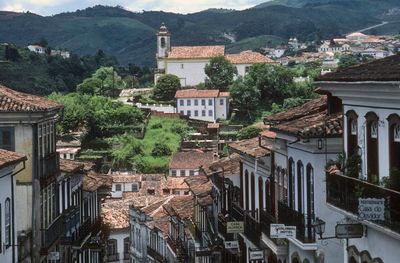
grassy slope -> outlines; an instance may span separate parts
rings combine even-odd
[[[171,128],[177,125],[187,125],[185,121],[177,119],[156,117],[152,116],[149,121],[144,139],[141,140],[142,146],[144,153],[141,159],[147,164],[149,170],[142,172],[152,172],[155,170],[166,170],[169,164],[170,156],[157,157],[153,157],[151,153],[156,143],[163,143],[167,144],[172,151],[176,152],[180,146],[181,136],[171,131]],[[151,128],[154,124],[158,124],[159,122],[162,126],[162,128],[153,129]]]

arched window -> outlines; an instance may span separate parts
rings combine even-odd
[[[292,158],[289,159],[289,164],[288,187],[289,193],[288,197],[288,201],[289,207],[294,208],[295,208],[295,164]]]
[[[303,183],[304,167],[301,161],[298,161],[297,164],[297,212],[298,210],[301,214],[303,211]]]
[[[313,222],[315,210],[314,197],[314,172],[313,168],[311,164],[308,164],[306,170],[307,193],[307,226],[311,226]],[[309,238],[313,238],[314,231],[313,231],[312,227],[308,227],[307,229],[308,231],[307,235]]]
[[[115,239],[110,239],[109,241],[108,239],[107,253],[109,256],[112,255],[116,255],[118,253],[117,248],[117,240]]]
[[[130,244],[129,237],[127,237],[123,240],[124,242],[124,254],[129,254],[130,248]]]
[[[366,121],[367,145],[367,149],[366,153],[367,157],[367,173],[369,182],[378,183],[379,179],[379,161],[378,138],[378,124],[379,118],[374,112],[370,112],[365,115]]]
[[[161,48],[165,48],[166,44],[166,41],[164,37],[162,37],[160,41],[161,43],[160,42]]]
[[[245,181],[244,183],[245,187],[244,191],[245,199],[245,205],[244,209],[248,210],[249,208],[249,175],[247,169],[245,172]]]
[[[396,170],[400,172],[400,157],[399,159],[400,153],[400,119],[399,115],[395,114],[391,114],[388,119],[389,135],[389,161],[390,165],[389,169],[392,171]]]
[[[258,182],[258,188],[259,192],[258,190],[259,202],[259,209],[260,211],[264,209],[263,199],[264,199],[263,182],[263,181],[262,177],[259,177]]]
[[[11,244],[11,209],[10,198],[7,198],[5,201],[5,242],[6,246],[10,246]]]
[[[256,208],[255,199],[255,176],[253,172],[251,174],[251,207],[252,213],[251,213],[254,217]]]
[[[347,156],[352,156],[353,154],[357,154],[358,140],[358,115],[352,110],[351,110],[346,113],[347,119]]]

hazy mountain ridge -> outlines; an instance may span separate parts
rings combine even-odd
[[[316,31],[320,30],[324,37],[338,36],[368,26],[380,23],[382,19],[381,15],[400,5],[393,0],[382,0],[377,8],[373,0],[354,1],[346,0],[278,0],[274,2],[288,2],[293,6],[275,5],[270,5],[263,8],[253,8],[241,11],[214,9],[186,15],[158,11],[138,12],[131,12],[120,7],[97,6],[82,10],[45,17],[29,13],[0,12],[0,42],[7,42],[25,45],[37,41],[42,37],[46,38],[52,47],[66,48],[79,54],[94,54],[98,49],[102,49],[109,54],[116,56],[121,63],[134,63],[144,65],[154,65],[156,45],[155,36],[161,22],[165,22],[171,31],[173,45],[180,45],[230,44],[224,33],[232,34],[241,44],[240,49],[247,49],[241,40],[250,39],[265,35],[275,36],[284,39],[295,36],[302,40],[309,40],[314,39]],[[294,7],[296,3],[304,6]]]

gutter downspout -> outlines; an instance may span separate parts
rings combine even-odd
[[[11,193],[12,199],[11,197],[12,202],[11,206],[12,210],[12,233],[12,261],[13,263],[16,262],[15,243],[15,204],[14,191],[15,193],[14,184],[14,176],[24,170],[26,166],[25,165],[25,161],[23,161],[23,167],[19,170],[11,174]]]

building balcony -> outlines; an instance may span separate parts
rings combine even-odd
[[[124,260],[130,260],[130,254],[131,253],[127,252],[122,253],[124,254]]]
[[[70,234],[76,230],[80,221],[80,208],[76,206],[72,206],[74,207],[71,207],[62,214],[64,214],[65,228],[65,232]]]
[[[218,217],[218,230],[219,234],[223,236],[226,241],[234,240],[234,235],[232,234],[227,233],[227,221],[224,215],[220,214]]]
[[[48,155],[44,157],[40,158],[41,166],[41,171],[39,174],[39,178],[41,182],[42,185],[47,185],[47,182],[51,181],[51,179],[59,174],[59,154],[56,152],[53,153]]]
[[[350,177],[340,174],[327,174],[326,180],[327,184],[327,202],[332,205],[348,213],[352,214],[356,217],[358,217],[358,210],[359,198],[369,198],[384,199],[385,203],[384,220],[369,221],[380,226],[390,229],[390,230],[400,234],[400,192],[395,190],[389,189],[355,178]]]
[[[314,215],[307,216],[289,207],[285,203],[278,201],[278,222],[287,226],[296,226],[296,239],[303,243],[315,243],[315,235],[313,227],[313,223],[315,219]]]
[[[274,238],[273,240],[270,236],[270,225],[272,224],[276,224],[277,222],[277,218],[270,212],[266,210],[261,210],[260,213],[260,223],[261,231],[270,239],[274,241],[276,240]]]
[[[181,260],[187,258],[187,253],[186,249],[181,240],[173,240],[170,238],[168,238],[167,241],[168,246],[170,247],[175,254],[177,258]]]
[[[110,262],[114,262],[119,261],[119,253],[117,253],[115,254],[107,255],[107,261]]]
[[[260,242],[261,232],[260,223],[252,216],[248,213],[245,213],[244,218],[244,233],[247,239],[248,239],[254,244],[257,246],[259,246]]]
[[[166,260],[164,256],[162,255],[156,250],[149,246],[147,246],[147,251],[148,255],[154,259],[155,261],[160,263],[162,262],[166,262]]]
[[[89,235],[91,234],[92,228],[91,218],[89,217],[82,222],[80,226],[73,244],[74,247],[81,247]]]
[[[41,254],[47,254],[49,248],[63,235],[65,227],[64,228],[64,223],[63,216],[60,216],[54,220],[50,226],[49,225],[47,229],[42,229],[42,243]]]
[[[231,206],[230,213],[232,218],[237,221],[244,221],[244,211],[240,204],[236,203],[232,203],[232,208]]]

